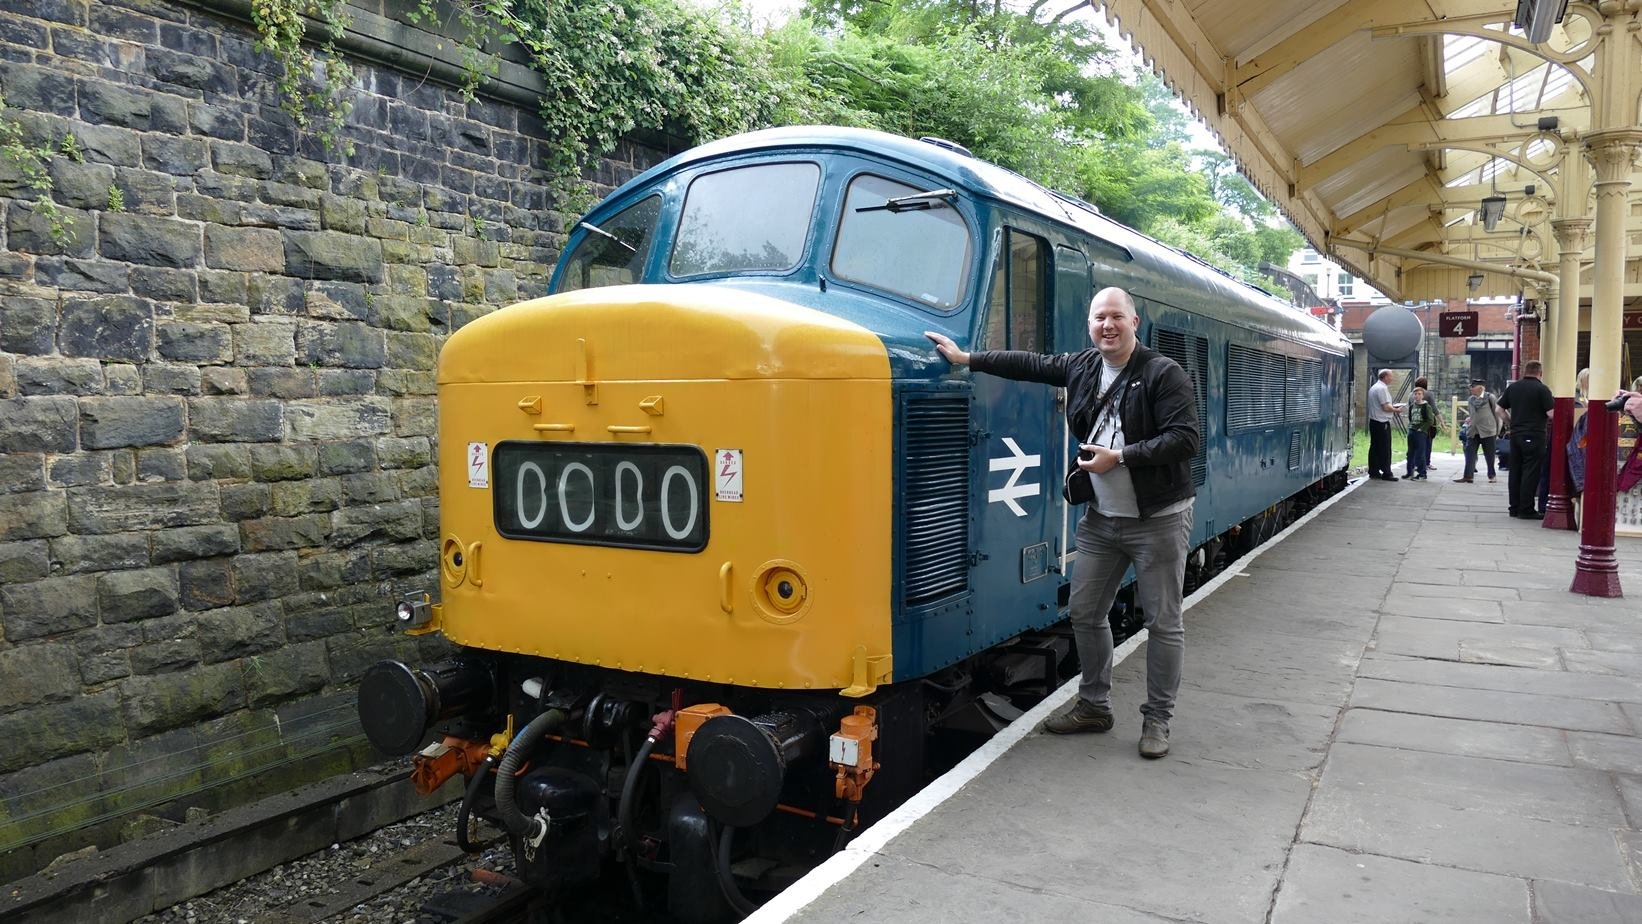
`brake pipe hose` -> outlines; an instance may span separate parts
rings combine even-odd
[[[562,725],[567,718],[566,713],[558,709],[549,709],[536,717],[509,744],[498,767],[495,789],[496,811],[507,830],[528,843],[539,842],[546,834],[547,823],[540,817],[525,816],[519,809],[514,798],[515,777],[529,750],[538,739]]]

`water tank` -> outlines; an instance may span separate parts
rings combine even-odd
[[[1364,321],[1363,340],[1371,365],[1378,366],[1394,365],[1399,366],[1417,365],[1419,349],[1424,336],[1423,323],[1413,312],[1401,305],[1387,305],[1376,310]]]

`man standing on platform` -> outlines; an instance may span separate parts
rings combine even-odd
[[[1496,481],[1496,442],[1499,431],[1499,416],[1497,412],[1497,399],[1486,391],[1486,380],[1473,378],[1465,411],[1468,417],[1467,432],[1464,447],[1465,464],[1462,476],[1453,480],[1457,483],[1472,483],[1476,470],[1477,451],[1479,446],[1483,452],[1490,484]]]
[[[1079,556],[1073,572],[1069,607],[1083,676],[1076,701],[1044,725],[1051,733],[1106,732],[1114,726],[1110,694],[1114,647],[1108,616],[1128,568],[1135,567],[1137,591],[1149,637],[1147,648],[1147,698],[1138,753],[1151,760],[1168,754],[1169,723],[1180,681],[1184,646],[1182,590],[1195,493],[1189,465],[1201,442],[1193,385],[1180,364],[1136,342],[1140,319],[1129,293],[1111,286],[1096,293],[1090,305],[1088,327],[1095,349],[1054,355],[1023,351],[962,352],[948,336],[926,332],[947,361],[1006,378],[1066,387],[1068,425],[1080,442],[1078,459],[1068,477],[1068,500],[1088,505],[1075,533]]]
[[[1509,416],[1511,457],[1508,475],[1510,516],[1519,518],[1541,519],[1544,511],[1536,509],[1541,469],[1545,460],[1547,418],[1554,405],[1553,392],[1541,381],[1542,365],[1539,361],[1528,361],[1523,368],[1523,377],[1509,385],[1499,400],[1499,406],[1507,411]]]
[[[1369,478],[1390,481],[1399,481],[1398,477],[1391,473],[1392,419],[1401,412],[1403,405],[1392,403],[1388,384],[1392,376],[1391,370],[1383,369],[1378,374],[1376,383],[1368,390],[1367,409],[1369,420],[1370,444],[1368,458]]]

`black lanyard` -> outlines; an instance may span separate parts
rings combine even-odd
[[[1124,367],[1103,394],[1098,397],[1088,439],[1093,442],[1107,407],[1114,396],[1120,394],[1122,387],[1126,384],[1133,366],[1133,357],[1130,362]],[[1106,368],[1102,363],[1102,369]]]

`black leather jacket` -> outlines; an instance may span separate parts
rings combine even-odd
[[[1121,403],[1124,465],[1130,470],[1142,518],[1196,494],[1189,468],[1201,441],[1195,398],[1189,377],[1176,362],[1138,343],[1131,357]],[[1067,422],[1075,439],[1082,442],[1093,427],[1102,367],[1101,353],[1093,347],[1077,353],[1045,354],[1023,351],[981,351],[970,354],[971,369],[1015,380],[1039,382],[1067,388]]]

